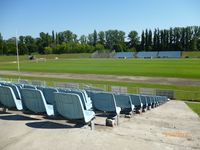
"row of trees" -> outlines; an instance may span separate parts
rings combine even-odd
[[[93,33],[86,35],[82,35],[79,37],[73,32],[68,30],[63,32],[55,33],[53,30],[51,34],[42,32],[40,33],[38,38],[34,38],[31,36],[20,36],[18,40],[19,52],[21,55],[34,53],[47,54],[56,53],[54,54],[69,53],[76,53],[87,52],[85,53],[93,52],[97,50],[105,50],[112,51],[110,50],[121,51],[150,51],[157,50],[155,51],[170,50],[193,51],[200,51],[200,27],[196,26],[189,27],[181,28],[179,27],[161,30],[158,28],[153,30],[147,29],[142,32],[140,37],[137,31],[130,31],[128,35],[126,36],[125,32],[118,30],[110,30],[97,32],[95,29]],[[0,33],[0,55],[16,54],[16,39],[14,38],[6,39],[8,40],[3,39],[2,35]]]

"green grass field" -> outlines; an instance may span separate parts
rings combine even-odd
[[[200,52],[197,52],[195,51],[196,52],[192,51],[188,52],[190,51],[186,52],[182,52],[182,58],[200,58]]]
[[[187,102],[186,104],[196,113],[199,115],[200,118],[200,103],[191,103]]]
[[[88,54],[64,54],[60,55],[36,55],[37,58],[47,58],[47,62],[41,62],[29,61],[26,56],[20,56],[20,63],[21,71],[42,72],[70,73],[88,74],[104,74],[117,75],[140,76],[165,77],[191,78],[200,79],[200,59],[88,59],[90,55]],[[119,82],[103,81],[88,80],[66,79],[48,78],[34,77],[24,77],[21,74],[21,78],[24,78],[34,80],[41,80],[45,81],[50,85],[54,85],[53,82],[71,82],[88,84],[92,84],[98,87],[107,87],[107,90],[110,90],[112,85],[123,86],[128,87],[128,91],[132,93],[137,92],[137,87],[149,88],[168,89],[175,90],[175,98],[185,100],[195,100],[200,101],[200,87],[187,85],[183,86],[171,85],[153,84],[141,83]],[[4,56],[0,58],[0,70],[17,70],[17,64],[12,62],[17,60],[15,56]],[[2,76],[0,77],[13,78],[17,78],[17,76]],[[56,57],[60,58],[57,60],[53,59]]]
[[[47,62],[39,62],[37,63],[33,61],[22,60],[20,63],[21,72],[22,71],[49,72],[64,73],[69,73],[90,74],[102,74],[117,75],[140,76],[163,77],[167,77],[190,78],[195,78],[200,79],[200,59],[82,59],[76,58],[78,59],[71,59],[47,60]],[[17,64],[8,62],[3,57],[3,63],[0,56],[0,70],[17,70]],[[9,60],[11,59],[6,59]]]
[[[72,53],[68,54],[55,54],[43,55],[35,54],[34,57],[37,58],[55,59],[57,57],[60,59],[72,59],[70,58],[76,59],[74,58],[78,59],[77,58],[81,59],[86,58],[90,58],[91,54],[89,53]],[[3,62],[16,61],[16,56],[0,56],[0,63]],[[28,59],[28,55],[20,55],[20,61],[27,61]]]

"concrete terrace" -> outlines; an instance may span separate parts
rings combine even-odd
[[[101,150],[105,149],[114,150],[118,149],[121,150],[127,149],[154,150],[183,150],[200,149],[200,118],[194,113],[188,107],[183,101],[171,101],[170,102],[141,114],[136,114],[130,119],[122,117],[120,119],[120,125],[114,128],[105,126],[105,118],[99,117],[96,118],[96,123],[95,130],[91,132],[90,128],[81,128],[61,120],[53,121],[50,119],[45,119],[41,116],[37,115],[29,115],[23,116],[17,111],[8,111],[8,113],[0,113],[0,150],[9,150],[13,149],[17,150],[22,149],[30,150],[37,149],[42,150],[46,149],[51,150],[62,149],[79,150],[77,149],[88,150]]]

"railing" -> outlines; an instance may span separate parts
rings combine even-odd
[[[105,91],[109,91],[123,93],[145,94],[148,95],[163,95],[167,96],[172,99],[183,100],[200,101],[200,92],[196,91],[175,90],[171,89],[162,89],[150,88],[134,87],[118,86],[114,85],[96,84],[75,83],[65,82],[52,82],[46,83],[45,81],[33,80],[22,79],[18,80],[19,79],[5,78],[0,78],[0,81],[4,81],[18,83],[27,84],[31,84],[37,86],[50,86],[64,88],[70,88],[87,89]]]

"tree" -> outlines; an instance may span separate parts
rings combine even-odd
[[[145,50],[145,38],[144,31],[142,31],[141,38],[141,42],[140,46],[142,51]]]
[[[124,43],[125,36],[125,32],[116,30],[109,30],[105,32],[105,44],[107,49],[119,51],[123,51],[124,48],[125,50],[125,41]]]
[[[152,32],[153,31],[149,30],[148,37],[148,45],[147,49],[150,50],[152,50]]]
[[[97,43],[97,34],[96,30],[94,30],[93,37],[93,45],[94,47]]]
[[[3,55],[3,38],[0,32],[0,55]]]
[[[101,51],[106,49],[104,47],[102,44],[98,43],[95,45],[95,50]]]
[[[89,34],[87,38],[89,40],[87,40],[89,45],[93,45],[94,43],[94,38],[93,34]]]
[[[16,55],[16,39],[17,38],[13,37],[11,38],[6,41],[6,44],[7,54],[11,55],[9,54]]]
[[[129,43],[128,41],[129,45],[129,49],[130,48],[136,49],[138,47],[139,43],[139,37],[137,32],[135,31],[131,31],[128,35]]]
[[[98,34],[98,42],[101,44],[105,47],[105,32],[104,31],[100,31]]]
[[[85,35],[81,35],[79,40],[81,44],[86,44],[87,42],[87,37]]]
[[[148,30],[146,28],[145,33],[145,50],[148,50],[149,42],[148,43],[149,37],[148,39],[149,34],[148,36]]]

